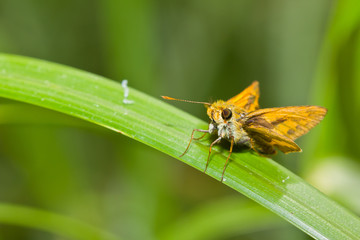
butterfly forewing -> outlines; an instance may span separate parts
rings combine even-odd
[[[316,106],[297,106],[293,107],[289,107],[273,108],[262,109],[252,112],[248,114],[248,120],[246,121],[245,128],[254,125],[265,128],[270,129],[274,132],[276,132],[292,140],[294,140],[301,136],[305,134],[312,128],[318,124],[324,117],[327,111],[325,108]]]
[[[287,107],[263,109],[257,110],[248,114],[247,119],[243,127],[254,143],[254,148],[269,149],[269,145],[277,148],[284,153],[295,152],[301,151],[300,147],[294,142],[295,139],[305,134],[322,120],[327,111],[325,108],[314,106],[297,106],[295,107]],[[267,154],[271,154],[270,150],[264,152]]]
[[[234,105],[243,109],[244,111],[249,112],[259,109],[258,98],[259,100],[259,83],[255,80],[250,86],[237,95],[229,99],[226,103]]]

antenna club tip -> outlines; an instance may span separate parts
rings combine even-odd
[[[175,99],[167,96],[160,96],[164,99],[170,100],[174,100]]]

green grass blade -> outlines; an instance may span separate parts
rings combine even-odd
[[[10,204],[0,203],[0,222],[2,223],[22,226],[49,232],[58,235],[64,236],[71,239],[88,240],[113,240],[120,238],[115,236],[89,225],[77,220],[67,217],[45,211],[27,207]]]
[[[71,68],[43,61],[23,57],[1,54],[0,59],[0,96],[33,104],[54,110],[77,117],[113,130],[151,146],[200,170],[204,169],[211,139],[206,139],[193,144],[186,155],[181,158],[177,157],[185,150],[192,128],[208,128],[206,123],[162,101],[130,88],[129,100],[134,100],[134,104],[122,104],[123,90],[120,84],[95,75]],[[270,159],[258,156],[250,151],[233,153],[225,175],[225,184],[249,197],[284,218],[316,239],[358,239],[360,235],[360,219],[309,185],[302,179]],[[216,146],[212,155],[207,174],[215,178],[220,179],[222,171],[228,152],[223,146]]]
[[[159,238],[161,240],[180,240],[185,239],[189,240],[224,239],[228,237],[248,234],[254,232],[277,228],[284,226],[285,221],[279,218],[268,210],[253,202],[241,200],[240,198],[231,197],[209,203],[202,206],[187,214],[176,221],[171,223],[164,228]]]

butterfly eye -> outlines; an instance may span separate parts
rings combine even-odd
[[[224,109],[222,112],[222,117],[224,120],[228,120],[232,117],[232,113],[230,109]]]

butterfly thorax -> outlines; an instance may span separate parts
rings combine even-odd
[[[247,119],[247,114],[243,109],[238,107],[234,105],[230,105],[222,100],[218,100],[207,108],[207,113],[211,121],[209,125],[209,133],[217,133],[219,137],[224,138],[229,140],[234,138],[234,142],[243,144],[248,145],[250,140],[248,135],[242,127]]]

